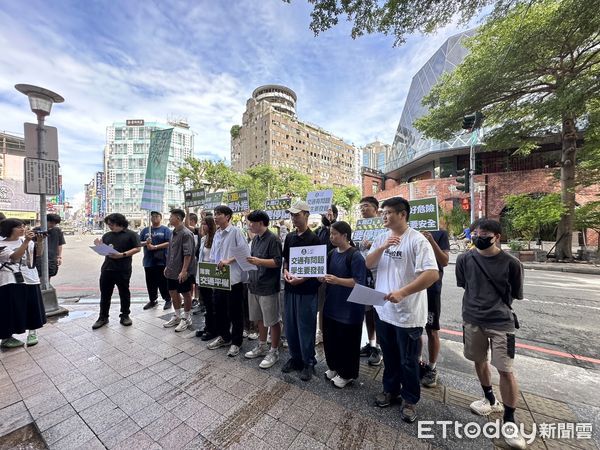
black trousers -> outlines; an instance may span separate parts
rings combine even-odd
[[[216,313],[214,299],[214,291],[212,288],[200,287],[199,289],[200,295],[206,309],[205,318],[205,331],[211,334],[217,334],[217,330]]]
[[[121,316],[130,314],[130,310],[131,296],[129,287],[131,272],[126,272],[106,270],[101,272],[100,279],[99,281],[101,294],[100,307],[100,318],[108,319],[109,315],[111,300],[115,285],[116,285],[119,293],[121,309]]]
[[[362,323],[356,324],[345,324],[325,316],[323,318],[323,342],[327,365],[329,369],[337,372],[339,376],[345,379],[356,379],[359,373],[360,355],[360,350],[362,331]]]
[[[216,313],[217,330],[219,335],[226,341],[231,340],[232,344],[237,346],[241,346],[243,338],[243,283],[240,282],[231,286],[231,291],[216,289],[214,291],[214,297]]]
[[[165,266],[153,266],[151,267],[144,267],[146,284],[149,300],[153,302],[157,301],[159,290],[161,296],[165,301],[169,301],[170,297],[167,286],[167,280],[164,274]]]

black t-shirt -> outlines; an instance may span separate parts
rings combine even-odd
[[[113,248],[119,252],[125,252],[141,246],[138,234],[128,229],[125,229],[119,232],[112,232],[105,233],[102,237],[102,242],[108,245],[112,244]],[[131,272],[132,268],[132,256],[118,259],[112,259],[107,256],[102,266],[101,270]]]
[[[47,237],[47,241],[48,261],[56,261],[58,254],[58,247],[66,244],[62,230],[56,226],[47,230],[48,235]],[[34,230],[38,231],[42,228],[39,227],[35,227]]]
[[[284,244],[283,255],[285,261],[289,262],[290,247],[301,247],[317,245],[322,245],[316,234],[309,229],[308,228],[305,232],[299,235],[294,231],[287,234]],[[308,278],[306,281],[298,285],[294,286],[286,282],[285,285],[285,291],[302,295],[317,294],[320,283],[316,278]]]
[[[435,241],[442,251],[450,251],[448,232],[444,230],[439,230],[437,231],[431,231],[432,236]],[[444,273],[443,267],[438,262],[439,279],[432,285],[428,288],[428,293],[434,293],[436,294],[441,292],[442,288],[443,273]]]

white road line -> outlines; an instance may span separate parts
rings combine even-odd
[[[523,301],[527,301],[537,303],[545,304],[558,305],[571,307],[575,307],[586,308],[600,311],[600,307],[591,306],[575,304],[574,303],[554,302],[549,301],[535,300],[524,298],[521,300],[515,300],[515,302]]]
[[[597,293],[599,289],[599,288],[594,289],[590,288],[583,288],[568,286],[564,286],[548,284],[542,284],[538,283],[534,284],[530,283],[524,283],[524,286],[529,286],[539,288],[562,289],[568,290],[585,291]]]

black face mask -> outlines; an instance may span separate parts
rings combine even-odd
[[[493,245],[493,243],[491,242],[494,237],[492,236],[483,237],[479,236],[477,236],[473,238],[473,243],[478,250],[483,250],[487,249]]]

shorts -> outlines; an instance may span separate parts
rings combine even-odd
[[[182,283],[179,282],[178,279],[173,279],[167,278],[167,286],[169,291],[176,291],[181,294],[190,292],[192,288],[192,281],[193,277],[188,275],[188,278]]]
[[[431,292],[427,292],[428,309],[427,322],[425,328],[429,330],[440,330],[440,326],[441,302],[441,292]]]
[[[269,327],[274,325],[281,321],[279,299],[279,293],[264,296],[255,294],[248,292],[248,300],[249,320],[254,321],[263,320],[264,326]]]
[[[512,372],[515,354],[515,333],[511,331],[503,331],[490,329],[467,323],[463,323],[463,332],[464,354],[465,358],[474,362],[484,362],[488,360],[488,351],[491,347],[491,364],[500,371],[505,372]]]

